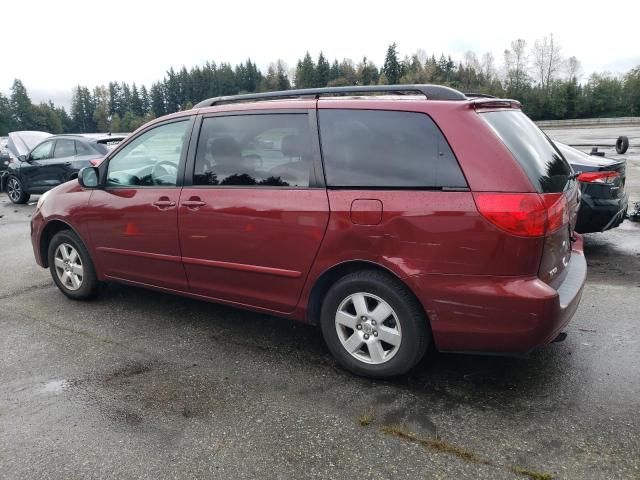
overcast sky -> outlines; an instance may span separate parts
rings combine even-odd
[[[34,102],[51,98],[55,103],[68,105],[73,87],[78,84],[93,87],[113,80],[148,84],[162,78],[167,68],[199,65],[209,60],[237,63],[249,57],[264,71],[270,62],[281,57],[291,68],[307,49],[315,57],[322,50],[329,59],[347,57],[357,61],[365,55],[380,67],[389,43],[396,42],[401,56],[423,49],[430,54],[451,54],[454,59],[460,59],[468,49],[480,56],[487,51],[494,53],[498,67],[511,40],[524,37],[530,47],[536,39],[553,32],[565,57],[575,55],[582,64],[583,78],[595,71],[624,72],[640,63],[640,43],[637,31],[640,2],[611,0],[605,2],[546,0],[526,1],[447,1],[391,2],[335,0],[303,1],[202,1],[182,0],[178,2],[94,1],[53,1],[7,0],[0,7],[3,44],[0,72],[0,91],[7,93],[15,77],[23,80]]]

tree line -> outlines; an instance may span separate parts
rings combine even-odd
[[[350,59],[329,61],[321,51],[316,60],[307,52],[291,69],[282,59],[270,64],[264,73],[249,59],[235,66],[224,62],[167,71],[163,79],[149,86],[115,82],[92,88],[78,85],[74,90],[69,112],[49,101],[36,105],[31,102],[25,87],[18,78],[14,81],[9,97],[0,94],[0,135],[16,130],[44,130],[52,133],[121,132],[131,131],[153,118],[189,108],[203,99],[222,95],[331,86],[426,83],[446,85],[464,91],[517,99],[523,104],[525,112],[535,120],[640,115],[640,65],[623,75],[595,72],[581,82],[580,62],[574,57],[564,58],[561,49],[552,34],[535,41],[530,48],[523,39],[514,40],[504,52],[502,65],[498,67],[492,53],[485,53],[479,59],[476,53],[469,51],[458,62],[445,55],[427,55],[423,49],[401,58],[395,43],[388,46],[383,65],[378,66],[366,57],[356,63]]]

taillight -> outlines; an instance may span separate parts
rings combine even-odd
[[[96,159],[90,159],[89,161],[92,166],[97,166],[102,162],[103,158],[98,158]]]
[[[553,233],[569,223],[569,206],[565,195],[561,193],[555,193],[553,194],[545,194],[541,195],[547,211],[547,224],[546,233]]]
[[[618,172],[610,171],[601,171],[597,172],[589,172],[581,173],[578,177],[578,181],[586,183],[612,184],[620,176]]]
[[[538,237],[557,230],[569,222],[568,202],[563,194],[510,193],[475,193],[474,197],[479,212],[488,220],[499,228],[514,235],[526,237]]]

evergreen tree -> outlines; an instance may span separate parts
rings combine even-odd
[[[383,71],[389,84],[398,84],[401,77],[401,67],[397,57],[396,44],[392,43],[388,48],[383,68]]]
[[[307,51],[302,61],[299,61],[296,69],[295,80],[296,88],[312,88],[315,84],[315,65],[308,51]]]
[[[131,106],[131,111],[135,116],[140,117],[144,116],[144,112],[141,98],[135,83],[133,82],[131,92],[131,101],[130,108]]]
[[[118,113],[123,117],[126,112],[131,110],[131,103],[132,99],[131,94],[131,90],[129,86],[126,82],[122,82],[122,97],[121,109]]]
[[[329,63],[324,56],[322,52],[320,52],[318,59],[317,65],[315,71],[315,83],[314,81],[316,87],[326,87],[330,79],[330,70],[331,68]]]
[[[34,129],[32,114],[33,114],[32,103],[21,80],[15,79],[11,88],[10,105],[13,127],[18,130],[29,130]]]
[[[142,85],[140,90],[140,94],[141,106],[143,115],[147,115],[150,112],[151,108],[151,102],[149,94],[145,85]]]
[[[155,83],[151,85],[150,94],[150,109],[155,117],[159,117],[164,115],[167,113],[166,100],[164,88],[163,84],[159,83]]]

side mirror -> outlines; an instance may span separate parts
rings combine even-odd
[[[23,154],[18,156],[18,160],[22,161],[23,162],[27,162],[28,160],[28,156]]]
[[[98,187],[99,181],[99,172],[98,168],[94,167],[85,167],[80,170],[78,175],[78,179],[79,183],[83,188],[88,189],[94,189]]]

